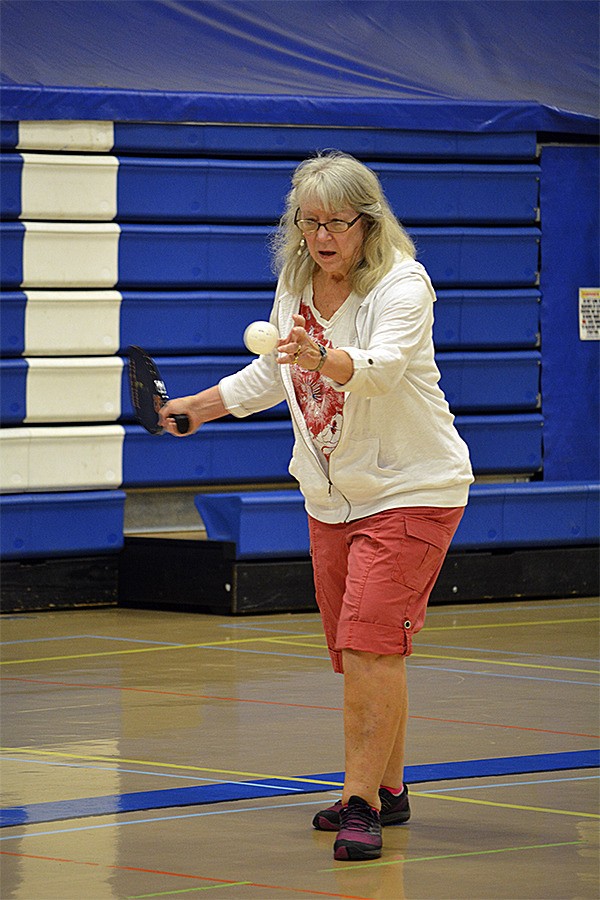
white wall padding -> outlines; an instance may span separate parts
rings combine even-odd
[[[87,358],[70,357],[66,358],[35,358],[28,360],[26,396],[27,423],[114,421],[121,415],[121,386],[123,362],[119,357],[106,357]]]
[[[115,489],[122,483],[122,448],[125,429],[116,425],[96,426],[47,427],[35,428],[9,428],[0,430],[0,448],[2,452],[3,464],[0,475],[0,492],[5,493],[85,489]]]
[[[49,154],[22,153],[23,164],[21,176],[21,219],[70,220],[111,221],[117,216],[117,180],[119,164],[118,159],[112,156],[55,155]]]
[[[25,232],[23,243],[23,288],[33,288],[114,287],[118,280],[118,252],[120,229],[115,223],[89,223],[24,222]]]
[[[24,353],[25,357],[38,356],[114,355],[120,347],[120,312],[122,296],[118,291],[111,290],[99,291],[54,291],[26,290]]]
[[[65,152],[109,152],[114,147],[114,124],[110,121],[72,121],[68,120],[56,121],[24,121],[19,121],[19,136],[17,149],[36,150],[45,150]]]

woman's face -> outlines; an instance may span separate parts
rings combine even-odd
[[[338,280],[347,276],[354,264],[361,258],[364,235],[364,220],[360,218],[347,231],[339,233],[329,232],[322,226],[314,233],[303,233],[311,256],[318,266],[327,274]],[[350,222],[358,217],[357,211],[349,207],[339,210],[328,210],[308,204],[300,207],[298,219],[309,219],[321,223],[325,223],[335,219]]]

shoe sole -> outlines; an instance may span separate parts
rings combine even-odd
[[[339,822],[337,823],[332,822],[324,817],[319,817],[313,821],[313,827],[318,830],[322,831],[331,832],[338,832],[340,827]]]
[[[382,854],[381,848],[366,848],[363,846],[355,844],[345,844],[334,848],[334,859],[340,861],[357,861],[380,858]]]

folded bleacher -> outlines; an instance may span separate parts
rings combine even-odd
[[[544,479],[544,335],[540,325],[545,233],[540,197],[541,162],[534,133],[469,134],[370,129],[120,123],[3,123],[2,130],[0,351],[1,549],[12,604],[45,564],[73,569],[113,561],[113,597],[129,603],[165,603],[176,608],[211,608],[229,612],[312,606],[302,504],[286,470],[293,436],[284,406],[249,419],[211,422],[186,441],[149,436],[134,422],[126,381],[127,346],[135,342],[155,355],[172,396],[200,390],[250,361],[241,341],[246,323],[267,316],[275,284],[267,246],[295,165],[311,151],[334,145],[357,155],[378,172],[395,210],[413,237],[438,291],[434,334],[442,384],[472,456],[477,482],[452,549],[465,580],[469,557],[479,572],[481,554],[504,556],[507,566],[488,565],[492,578],[474,579],[469,591],[453,584],[447,599],[551,593],[545,560],[519,581],[508,561],[538,560],[541,547],[578,553],[572,579],[554,581],[561,592],[594,590],[591,550],[598,541],[597,481]],[[140,537],[126,513],[139,493],[198,489],[198,528],[206,528],[206,542]],[[165,596],[160,576],[179,557],[199,572],[199,585]],[[223,575],[210,600],[206,567]],[[261,524],[245,519],[248,508],[261,509]],[[177,530],[156,520],[144,532]]]

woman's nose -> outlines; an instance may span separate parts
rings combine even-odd
[[[327,231],[327,229],[321,224],[320,224],[315,236],[319,240],[324,241],[322,240],[327,240],[331,238],[331,233]]]

